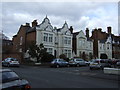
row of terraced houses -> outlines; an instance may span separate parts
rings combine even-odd
[[[28,57],[26,53],[31,42],[33,41],[38,45],[42,43],[47,50],[47,52],[55,56],[55,57],[59,57],[61,54],[65,54],[68,58],[74,57],[78,57],[83,58],[87,60],[89,60],[93,58],[100,58],[104,57],[109,59],[116,58],[116,59],[120,58],[120,36],[116,36],[113,34],[112,33],[112,27],[106,27],[106,32],[103,32],[101,28],[96,28],[92,30],[92,34],[93,35],[89,36],[89,28],[86,28],[85,33],[82,30],[78,32],[73,32],[75,31],[71,25],[70,28],[65,20],[65,22],[61,28],[53,27],[48,17],[46,16],[40,24],[38,24],[37,20],[35,20],[33,21],[31,27],[29,22],[24,25],[21,25],[17,34],[13,36],[12,43],[12,49],[11,51],[15,53],[21,53],[24,58]]]

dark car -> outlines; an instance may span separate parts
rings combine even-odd
[[[92,61],[89,66],[91,70],[94,69],[104,69],[104,67],[111,67],[111,60],[107,59],[96,59],[92,60]]]
[[[117,67],[120,68],[120,59],[116,64]]]
[[[20,64],[19,61],[15,58],[7,58],[2,61],[2,66],[9,66],[7,67],[12,66],[18,66],[18,68]]]
[[[120,60],[120,59],[112,59],[111,61],[111,65],[114,69],[115,68],[118,66],[120,65],[118,65]]]
[[[0,75],[1,73],[2,77],[0,77],[1,80],[0,81],[2,81],[2,83],[0,83],[0,86],[2,90],[30,90],[31,87],[30,86],[28,81],[24,79],[22,79],[14,72],[10,69],[0,69]]]
[[[56,68],[60,67],[63,67],[68,66],[69,68],[69,63],[66,61],[62,59],[56,58],[58,59],[54,59],[51,63],[51,67],[58,67]]]

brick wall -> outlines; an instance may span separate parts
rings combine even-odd
[[[28,48],[32,41],[33,43],[33,41],[36,42],[36,32],[35,31],[33,32],[27,33],[26,40],[26,49],[28,49]]]
[[[26,31],[31,27],[26,25],[24,27],[22,24],[16,36],[13,37],[13,47],[14,51],[19,52],[20,49],[22,49],[22,52],[25,52],[26,47],[25,49],[26,39]],[[22,41],[21,39],[22,36]],[[23,44],[20,44],[21,43]]]
[[[103,40],[107,38],[107,33],[106,32],[102,32],[102,29],[98,28],[100,29],[94,29],[94,31],[92,31],[92,36],[90,37],[94,40],[93,45],[93,54],[95,55],[93,55],[96,59],[98,56],[98,40]]]

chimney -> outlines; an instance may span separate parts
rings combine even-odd
[[[111,26],[107,27],[107,30],[108,34],[111,34],[111,27],[109,27]]]
[[[89,38],[89,30],[90,29],[86,28],[86,37]]]
[[[37,20],[34,20],[32,23],[32,27],[38,26],[36,25],[38,24]]]
[[[25,27],[26,26],[30,26],[30,23],[26,23]]]
[[[71,26],[70,25],[70,29],[69,29],[72,35],[73,31],[73,27]]]
[[[101,33],[102,29],[103,28],[98,28],[98,32],[99,30]]]

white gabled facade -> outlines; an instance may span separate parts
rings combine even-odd
[[[58,55],[64,54],[69,58],[73,57],[72,56],[72,35],[68,27],[68,24],[65,22],[62,28],[61,28],[55,31],[58,33],[56,33],[56,37],[58,37],[58,45],[56,45],[56,49],[58,49]]]
[[[48,18],[46,17],[41,24],[39,24],[36,28],[36,44],[40,45],[42,42],[44,46],[47,50],[47,52],[48,52],[53,55],[54,55],[54,50],[55,44],[54,43],[55,39],[54,41],[54,35],[55,35],[53,31],[54,31],[54,30]]]
[[[110,34],[106,41],[100,42],[99,40],[98,43],[98,58],[100,58],[102,54],[106,54],[108,58],[108,59],[112,59],[112,41],[111,36]]]
[[[77,44],[77,56],[80,57],[81,57],[83,53],[87,55],[87,57],[85,58],[90,59],[90,55],[93,55],[93,41],[91,40],[87,40],[87,38],[82,30],[81,30],[77,36],[76,37],[77,42],[76,40]]]
[[[46,18],[48,17],[44,18],[43,22],[36,27],[36,44],[41,44],[42,42],[44,46],[50,54],[55,55],[57,57],[59,57],[59,55],[64,54],[69,58],[73,57],[72,56],[72,35],[70,31],[69,30],[68,26],[66,22],[65,23],[62,28],[58,29],[57,28],[53,28],[53,27],[50,22],[48,18]]]

